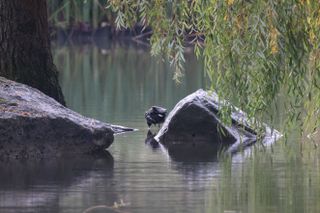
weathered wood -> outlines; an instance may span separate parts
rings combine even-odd
[[[244,112],[237,108],[231,114],[232,124],[229,126],[224,125],[220,120],[219,115],[219,111],[223,105],[228,104],[225,100],[221,100],[215,92],[209,93],[201,89],[180,100],[169,114],[162,127],[154,139],[167,147],[170,156],[174,159],[180,159],[185,158],[188,160],[197,158],[202,160],[205,159],[214,159],[220,150],[225,150],[229,153],[235,153],[255,143],[258,136],[253,127],[252,123]],[[262,141],[264,145],[281,137],[281,134],[275,130],[271,131],[270,127],[264,125]]]

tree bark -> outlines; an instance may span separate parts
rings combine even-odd
[[[59,102],[65,105],[64,97],[58,82],[58,72],[56,67],[53,63],[50,46],[47,15],[47,4],[46,0],[0,0],[0,75],[7,78],[36,88],[55,99]]]

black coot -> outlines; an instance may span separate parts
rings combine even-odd
[[[150,127],[153,123],[154,125],[163,123],[165,120],[167,110],[164,108],[157,106],[152,106],[145,114],[145,119],[146,117],[148,127],[150,128]]]

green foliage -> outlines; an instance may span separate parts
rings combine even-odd
[[[153,33],[151,40],[151,53],[156,56],[163,52],[176,69],[175,79],[179,79],[182,73],[185,60],[184,55],[184,48],[191,43],[194,47],[195,56],[204,60],[206,70],[212,83],[211,89],[216,90],[220,96],[234,103],[249,114],[251,118],[255,117],[258,121],[263,119],[263,115],[279,102],[283,104],[286,110],[284,126],[289,127],[299,125],[303,131],[311,132],[319,125],[320,93],[320,64],[319,60],[320,52],[320,2],[308,0],[259,0],[255,1],[239,0],[193,0],[187,1],[181,0],[171,1],[157,0],[153,1],[143,0],[109,0],[108,4],[118,16],[116,23],[118,27],[130,27],[133,23],[140,22],[144,25],[152,27]],[[233,106],[228,105],[223,112],[228,113]]]

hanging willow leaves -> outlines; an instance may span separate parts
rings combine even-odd
[[[152,28],[153,34],[150,41],[152,54],[157,55],[164,52],[171,63],[176,69],[176,79],[181,75],[185,58],[183,53],[185,46],[192,42],[194,46],[195,55],[204,61],[206,70],[212,83],[212,89],[216,90],[222,98],[230,100],[249,113],[249,116],[262,120],[262,116],[270,110],[271,106],[280,102],[284,105],[287,124],[295,122],[302,125],[305,131],[311,131],[319,125],[320,111],[320,64],[319,60],[320,52],[320,2],[308,0],[259,0],[255,1],[241,0],[158,0],[151,1],[145,0],[110,0],[106,3],[112,6],[113,11],[129,20],[134,20]],[[122,27],[130,27],[131,21],[120,22]]]

